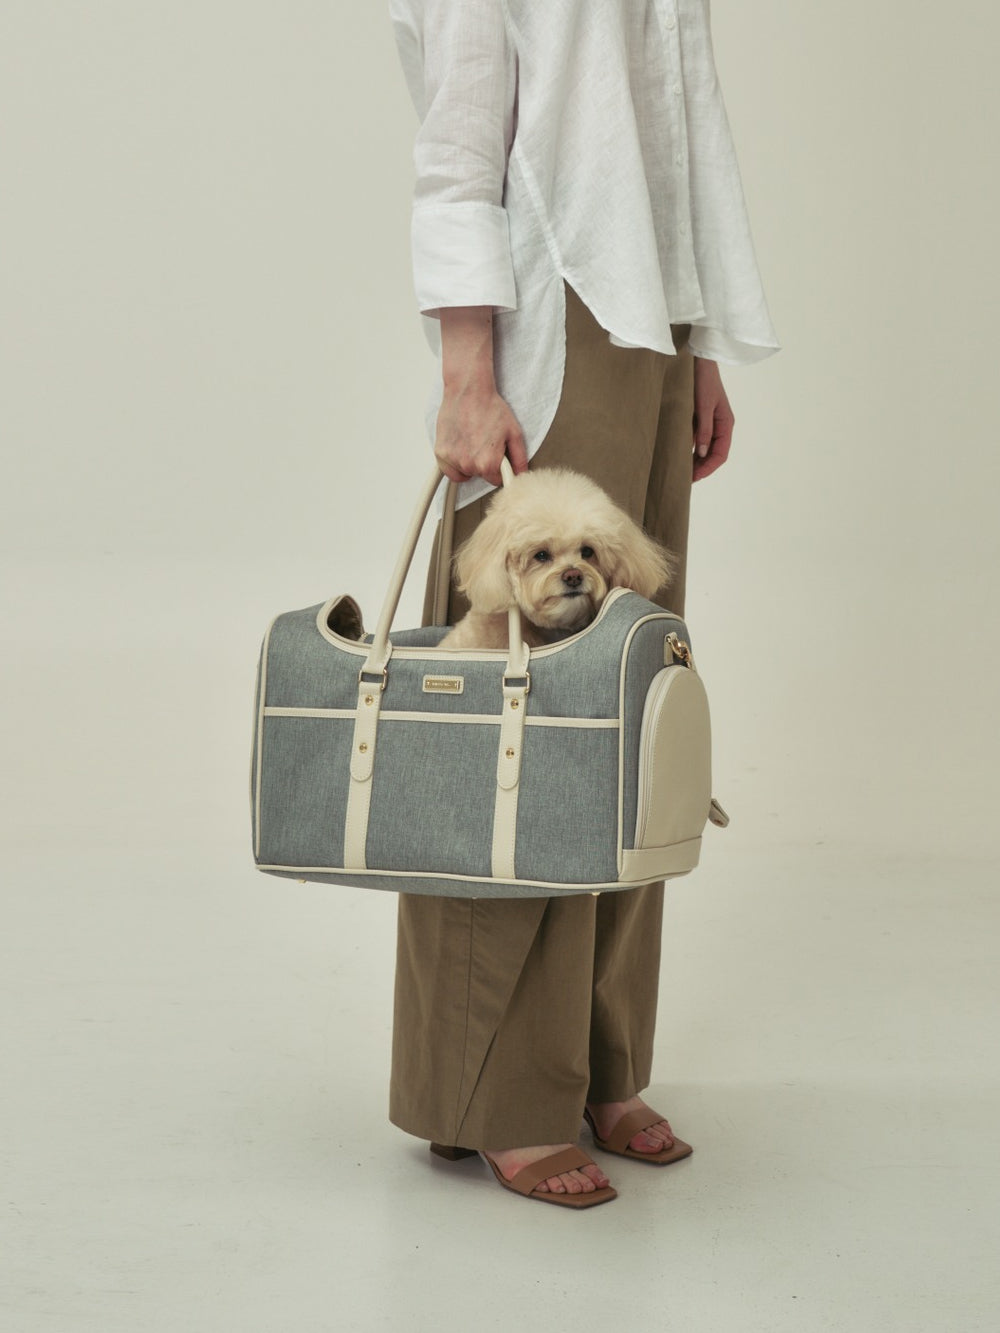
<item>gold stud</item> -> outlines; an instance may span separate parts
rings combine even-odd
[[[519,701],[516,699],[510,699],[510,705],[512,709],[517,709],[519,706]]]
[[[370,695],[366,695],[364,701],[366,705],[372,705],[374,702],[374,698]]]
[[[366,742],[361,742],[358,747],[360,752],[363,753],[367,752],[368,746]]]
[[[505,753],[507,758],[513,758],[515,755],[515,750],[512,748],[507,748]]]

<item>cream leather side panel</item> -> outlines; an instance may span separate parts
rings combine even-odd
[[[637,848],[661,848],[701,836],[711,805],[710,723],[707,697],[702,681],[693,669],[679,665],[666,667],[653,678],[646,700],[639,748],[638,803],[634,843]]]

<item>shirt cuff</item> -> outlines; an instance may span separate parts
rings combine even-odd
[[[506,210],[500,206],[474,200],[444,204],[418,205],[413,208],[411,228],[414,283],[420,313],[439,318],[441,308],[460,306],[491,306],[500,311],[516,311],[517,303]]]

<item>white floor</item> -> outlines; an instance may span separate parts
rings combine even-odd
[[[478,1159],[446,1164],[386,1121],[395,897],[286,883],[220,860],[191,867],[175,847],[155,866],[101,854],[49,865],[33,851],[9,868],[25,892],[13,902],[4,938],[5,1010],[24,1046],[7,1054],[5,1161],[7,1327],[22,1333],[245,1330],[668,1328],[688,1333],[741,1331],[996,1330],[999,1100],[994,1076],[996,875],[988,866],[874,861],[843,848],[744,852],[739,884],[710,864],[672,886],[665,935],[655,1081],[648,1097],[696,1147],[692,1158],[663,1170],[603,1157],[621,1196],[613,1204],[575,1214],[503,1193]]]
[[[447,1164],[387,1121],[396,896],[291,882],[257,873],[250,854],[248,779],[252,672],[269,614],[290,601],[288,572],[183,569],[175,562],[119,579],[89,567],[32,568],[6,619],[9,720],[0,973],[3,986],[2,1164],[5,1235],[0,1239],[0,1324],[14,1333],[325,1333],[457,1329],[663,1329],[686,1333],[995,1333],[1000,1326],[1000,1103],[996,1061],[998,864],[948,851],[935,825],[924,841],[941,855],[863,846],[837,834],[868,808],[841,769],[781,775],[784,741],[767,743],[767,769],[752,771],[752,738],[737,752],[731,723],[754,718],[716,673],[721,754],[719,795],[734,817],[729,830],[707,829],[701,866],[669,886],[652,1101],[696,1151],[667,1169],[604,1157],[620,1198],[580,1213],[520,1199],[501,1189],[478,1158]],[[961,819],[971,785],[956,779],[949,819]],[[896,802],[921,796],[899,771],[891,780]],[[873,787],[888,781],[871,762],[857,771]],[[235,587],[254,587],[254,606],[227,597]]]

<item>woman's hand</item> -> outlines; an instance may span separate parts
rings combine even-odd
[[[722,383],[718,364],[712,360],[695,356],[694,361],[694,456],[692,480],[696,481],[711,474],[728,459],[735,419]]]
[[[526,471],[528,462],[523,433],[512,410],[496,389],[493,362],[492,307],[454,307],[441,309],[442,361],[444,391],[437,418],[434,452],[441,472],[452,481],[461,482],[480,475],[495,487],[501,486],[500,462],[506,453],[515,474]]]
[[[515,474],[526,471],[528,463],[523,433],[510,407],[497,391],[491,379],[487,382],[471,380],[463,384],[446,385],[437,420],[435,454],[440,469],[451,481],[462,482],[474,476],[482,476],[494,486],[501,486],[500,463],[506,453]]]

